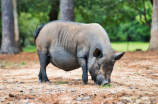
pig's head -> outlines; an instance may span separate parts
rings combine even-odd
[[[110,77],[113,70],[113,67],[116,61],[117,60],[118,60],[123,56],[125,52],[120,53],[116,53],[116,55],[114,52],[107,54],[103,54],[100,49],[97,48],[97,50],[96,48],[93,54],[93,59],[90,61],[92,61],[91,68],[89,70],[90,73],[92,78],[97,85],[102,85],[109,84],[111,81]]]

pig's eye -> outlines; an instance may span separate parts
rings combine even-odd
[[[100,69],[100,65],[98,63],[96,66],[97,69]]]

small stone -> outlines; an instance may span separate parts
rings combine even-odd
[[[61,94],[63,92],[60,91],[57,93]]]
[[[25,104],[29,104],[27,101]]]
[[[123,102],[121,101],[117,102],[120,104],[123,104]]]
[[[77,79],[77,81],[81,81],[81,79]]]
[[[133,89],[132,85],[131,87],[130,85],[130,89]]]
[[[34,93],[34,90],[30,90],[31,93]]]
[[[82,101],[82,99],[83,98],[79,97],[78,96],[77,101]]]
[[[61,79],[63,77],[56,77],[58,78],[54,78],[57,79]]]
[[[45,93],[49,94],[49,91],[48,91]]]
[[[137,87],[134,89],[139,89]]]
[[[117,91],[115,91],[110,94],[117,94]]]
[[[69,85],[72,85],[74,83],[70,82]]]
[[[9,97],[16,97],[12,94],[9,94]]]
[[[56,89],[61,89],[58,87],[56,87]]]
[[[71,88],[71,92],[74,92],[76,90],[72,89]]]
[[[21,80],[20,84],[24,84],[23,80],[22,82]]]
[[[124,99],[121,100],[121,101],[126,104],[130,102],[130,100]]]
[[[1,87],[0,90],[2,90]]]
[[[24,92],[22,90],[19,92]]]
[[[108,91],[106,90],[105,88],[104,92]]]
[[[84,100],[89,100],[90,98],[91,97],[87,96],[82,99]]]
[[[156,101],[155,100],[151,100],[152,103]]]
[[[52,90],[53,89],[49,89],[50,93]]]

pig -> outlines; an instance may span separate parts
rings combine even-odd
[[[79,23],[67,21],[55,20],[57,21],[53,21],[46,24],[42,24],[39,28],[35,30],[34,35],[34,40],[36,45],[37,53],[39,57],[40,65],[39,78],[39,82],[46,82],[50,83],[46,73],[46,66],[50,63],[51,63],[55,66],[66,71],[70,71],[76,69],[80,67],[82,68],[82,81],[83,85],[87,84],[88,80],[88,72],[90,73],[91,77],[95,84],[100,85],[102,85],[109,84],[111,81],[110,77],[113,70],[114,63],[118,60],[123,56],[125,52],[115,53],[111,46],[109,38],[107,33],[102,26],[97,23],[93,23],[87,24],[83,23]]]

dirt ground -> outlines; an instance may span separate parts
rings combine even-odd
[[[103,86],[105,87],[95,85],[91,78],[89,74],[89,79],[88,84],[83,86],[81,78],[82,74],[82,70],[80,68],[69,72],[66,72],[53,66],[53,65],[49,64],[47,68],[47,74],[50,81],[52,85],[45,83],[39,83],[38,80],[39,66],[38,57],[36,53],[22,53],[14,55],[0,55],[0,104],[52,104],[57,103],[55,104],[61,103],[59,104],[68,103],[66,104],[73,103],[82,103],[105,104],[127,104],[127,103],[131,104],[135,103],[136,104],[158,104],[158,51],[150,52],[144,52],[141,51],[137,52],[126,52],[123,58],[116,62],[114,66],[114,69],[111,76],[111,82],[110,86]]]

